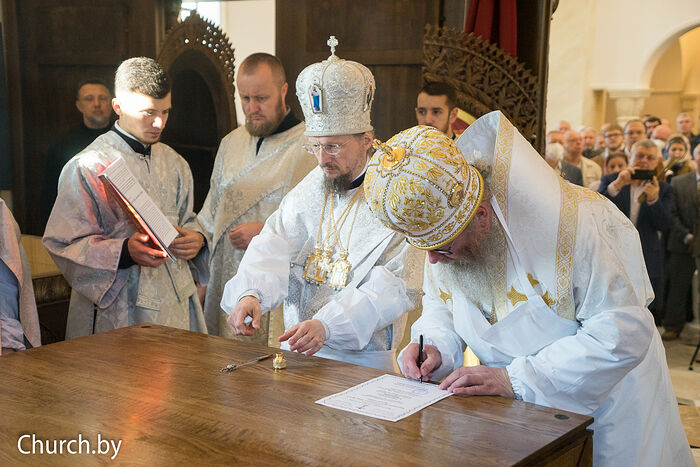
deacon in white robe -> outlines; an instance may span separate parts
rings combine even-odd
[[[170,110],[169,82],[160,65],[150,59],[137,58],[124,61],[117,71],[113,106],[120,119],[112,130],[101,136],[67,163],[60,176],[57,196],[43,239],[43,243],[72,288],[66,333],[66,338],[73,338],[135,324],[148,322],[206,333],[202,310],[198,300],[190,266],[199,265],[198,272],[206,277],[205,249],[201,248],[204,238],[193,211],[192,176],[187,162],[167,145],[157,142]],[[175,257],[166,259],[160,251],[150,248],[118,204],[107,193],[98,175],[117,158],[123,158],[138,182],[180,234],[169,246]],[[150,87],[140,83],[150,75],[154,83]],[[155,87],[158,91],[153,95],[148,95]]]
[[[316,159],[304,150],[304,126],[285,105],[287,85],[283,67],[277,58],[269,54],[257,53],[246,58],[239,67],[237,85],[246,119],[246,125],[235,129],[222,140],[215,161],[208,195],[197,218],[207,234],[210,253],[209,262],[210,279],[207,286],[204,310],[208,332],[212,334],[254,341],[268,345],[268,312],[260,327],[252,337],[235,336],[226,323],[227,315],[220,306],[225,283],[235,275],[251,238],[259,233],[265,221],[279,206],[282,197],[316,166]]]
[[[19,228],[12,214],[2,199],[0,199],[0,337],[1,353],[41,346],[40,329],[30,270],[26,255],[20,241],[21,236]]]
[[[286,349],[391,371],[395,369],[395,350],[403,334],[406,312],[415,308],[419,295],[423,254],[412,248],[401,237],[376,220],[368,209],[361,188],[372,138],[370,114],[374,90],[374,79],[370,71],[359,63],[339,59],[334,53],[328,60],[308,66],[297,79],[297,92],[306,120],[307,149],[315,155],[320,167],[314,170],[284,197],[278,210],[267,220],[261,233],[252,240],[241,262],[237,275],[227,283],[221,305],[230,315],[228,322],[237,333],[248,334],[258,325],[260,315],[274,308],[284,301],[284,321],[286,333],[279,337]],[[245,326],[246,317],[252,318],[252,324]]]
[[[423,314],[412,327],[412,343],[401,352],[399,363],[407,378],[444,379],[440,386],[460,395],[500,395],[592,416],[594,465],[689,466],[694,464],[678,413],[663,346],[647,306],[653,297],[635,227],[609,201],[591,191],[558,179],[536,152],[499,111],[475,121],[450,150],[435,136],[411,134],[410,129],[387,142],[388,146],[402,146],[402,141],[416,141],[406,152],[414,154],[397,169],[386,172],[386,151],[371,161],[366,188],[370,205],[383,221],[403,231],[415,246],[429,251],[424,276]],[[404,177],[407,184],[436,194],[428,178],[402,169],[419,160],[449,194],[465,190],[458,198],[471,203],[468,215],[451,217],[457,221],[451,229],[439,230],[443,214],[431,219],[423,212],[405,221],[396,217],[396,210],[378,202],[378,194],[395,195],[398,210],[406,206],[406,198],[392,188],[392,181]],[[465,344],[482,360],[480,367],[462,367]],[[463,175],[474,171],[467,161],[484,171],[483,188]],[[419,335],[425,339],[424,362],[419,369],[417,363]],[[459,191],[450,190],[450,183],[458,183]]]

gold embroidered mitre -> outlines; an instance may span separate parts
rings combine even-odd
[[[375,152],[369,163],[364,182],[365,195],[370,208],[378,219],[388,227],[405,235],[410,243],[421,249],[435,249],[450,243],[465,229],[483,198],[483,180],[478,171],[466,162],[465,158],[452,140],[435,128],[426,126],[417,126],[398,133],[385,143],[375,142]]]

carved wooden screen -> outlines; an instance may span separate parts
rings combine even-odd
[[[452,85],[458,90],[458,105],[476,118],[494,110],[500,110],[506,115],[525,137],[538,147],[542,113],[538,111],[539,93],[539,85],[538,78],[520,62],[495,45],[471,34],[466,35],[455,29],[428,25],[424,36],[423,53],[423,82],[443,81]]]
[[[210,177],[217,149],[222,138],[237,126],[235,105],[234,66],[234,50],[225,33],[216,25],[193,12],[187,19],[169,31],[163,42],[158,60],[168,71],[173,84],[172,99],[173,106],[162,140],[171,146],[187,160],[191,168],[194,181],[195,212],[199,210],[208,192]]]

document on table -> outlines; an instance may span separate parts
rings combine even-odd
[[[391,375],[383,375],[336,394],[320,399],[316,403],[330,407],[393,422],[400,420],[438,401],[450,396],[450,392],[438,389],[437,385],[410,380],[402,377]]]

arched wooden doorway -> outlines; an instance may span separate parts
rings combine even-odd
[[[222,138],[237,126],[234,98],[234,51],[226,35],[214,24],[202,18],[194,11],[187,19],[169,31],[163,43],[158,60],[168,71],[173,84],[172,101],[173,108],[162,138],[163,142],[171,146],[187,160],[191,168],[194,181],[194,210],[199,211],[207,194],[216,151]]]

